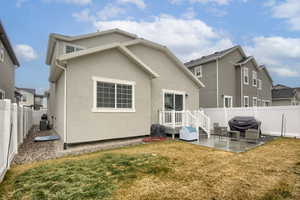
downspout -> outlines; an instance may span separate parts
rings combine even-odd
[[[219,108],[219,62],[218,61],[219,57],[217,57],[216,62],[216,70],[217,74],[216,72],[217,84],[217,108]]]
[[[57,66],[63,70],[64,70],[64,139],[63,137],[64,145],[64,149],[67,149],[67,142],[66,144],[67,138],[67,113],[66,115],[67,109],[67,100],[66,102],[67,98],[67,68],[64,66],[60,65],[57,61],[57,59],[55,62],[56,66]]]
[[[242,65],[240,65],[241,75],[241,102],[240,106],[243,107],[244,102],[243,101],[243,83],[244,79],[243,74],[243,69]]]

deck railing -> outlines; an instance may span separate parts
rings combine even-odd
[[[169,111],[161,110],[163,111],[159,111],[159,118],[160,124],[174,128],[179,127],[186,126],[190,126],[194,127],[198,129],[201,128],[206,132],[209,137],[210,135],[210,118],[204,114],[204,112],[200,110],[190,111],[184,110],[186,111],[177,111],[173,110]]]

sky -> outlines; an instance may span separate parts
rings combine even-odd
[[[168,46],[178,58],[185,62],[236,45],[241,45],[247,55],[255,57],[259,64],[267,65],[275,84],[283,84],[293,87],[300,87],[300,0],[160,0],[1,0],[0,17],[19,60],[21,65],[16,71],[16,86],[21,87],[36,88],[39,93],[47,90],[49,67],[45,63],[46,52],[49,33],[57,33],[69,35],[77,35],[114,28],[118,28],[136,34],[140,37]]]

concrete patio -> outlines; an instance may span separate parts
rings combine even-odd
[[[263,135],[256,143],[254,142],[250,142],[242,138],[239,140],[233,140],[232,138],[228,137],[220,137],[216,135],[211,135],[208,139],[206,135],[201,135],[199,141],[194,141],[190,143],[194,144],[209,147],[232,152],[244,152],[248,150],[264,144],[269,141],[270,141],[276,138],[275,137]]]

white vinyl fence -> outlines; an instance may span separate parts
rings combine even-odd
[[[19,145],[23,143],[23,141],[26,137],[33,125],[33,109],[19,106],[17,104],[13,103],[9,100],[0,100],[0,182],[1,182],[6,172],[10,167],[11,162],[14,157],[18,152]]]
[[[236,116],[254,116],[258,120],[262,122],[262,133],[270,135],[277,136],[295,137],[300,138],[300,106],[276,106],[272,107],[252,107],[244,108],[246,107],[238,108],[208,108],[204,109],[205,114],[211,119],[211,129],[213,129],[213,124],[218,123],[222,126],[228,126],[228,121]]]

